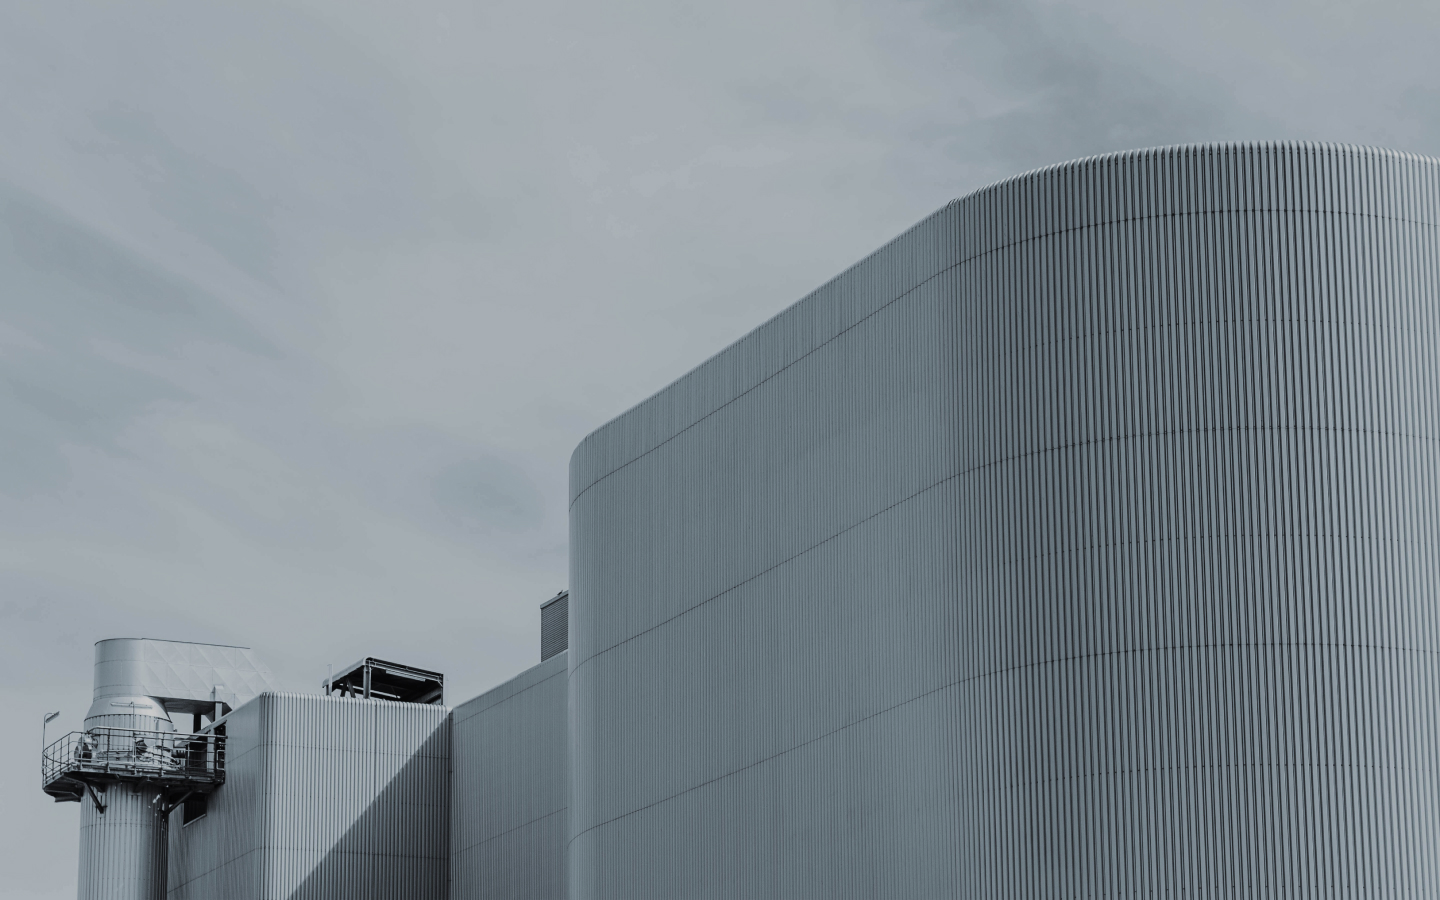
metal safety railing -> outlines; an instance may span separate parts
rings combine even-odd
[[[137,780],[182,783],[220,783],[224,781],[225,737],[211,733],[190,734],[121,728],[97,727],[88,730],[68,733],[46,747],[42,755],[42,788],[66,780]]]

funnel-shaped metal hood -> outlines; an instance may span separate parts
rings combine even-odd
[[[248,648],[139,638],[119,638],[99,641],[95,646],[94,701],[116,697],[154,697],[170,712],[212,712],[217,702],[232,708],[252,699],[262,692],[274,689],[270,672]]]

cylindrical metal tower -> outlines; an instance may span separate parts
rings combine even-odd
[[[574,900],[671,898],[1440,896],[1440,717],[1440,162],[1371,148],[1296,143],[1169,147],[1081,160],[1010,179],[958,200],[583,442],[571,460],[570,881]]]
[[[167,826],[166,787],[161,779],[169,757],[157,736],[175,733],[175,728],[162,703],[155,698],[111,693],[113,686],[97,685],[95,699],[84,722],[86,751],[94,758],[99,757],[137,766],[142,778],[152,773],[146,764],[154,763],[154,781],[119,780],[95,785],[82,799],[78,900],[164,900],[166,892]]]
[[[166,895],[167,819],[160,808],[164,801],[163,788],[115,782],[93,796],[87,794],[83,799],[80,826],[78,900],[164,900]],[[102,814],[94,801],[96,796],[105,807]]]

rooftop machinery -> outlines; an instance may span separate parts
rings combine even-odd
[[[99,641],[95,646],[94,694],[82,731],[68,733],[48,745],[42,753],[42,788],[59,802],[76,801],[82,803],[78,900],[163,900],[166,893],[167,824],[169,813],[181,804],[203,804],[206,795],[225,780],[224,716],[234,707],[271,688],[271,673],[246,648],[146,639],[123,638]],[[191,714],[190,733],[178,733],[170,713]]]

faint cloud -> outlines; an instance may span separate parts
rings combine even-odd
[[[173,352],[190,340],[209,340],[260,355],[278,357],[278,349],[219,298],[136,251],[70,217],[62,209],[0,185],[0,286],[14,301],[2,311],[10,326],[51,345],[76,342],[97,335],[150,352]]]
[[[539,527],[543,521],[543,498],[531,481],[519,468],[497,457],[483,457],[454,463],[441,470],[431,482],[431,497],[454,524],[467,531],[523,531]]]
[[[187,232],[199,238],[238,269],[259,280],[274,285],[273,268],[277,253],[277,238],[270,226],[278,205],[235,172],[179,147],[145,112],[117,106],[95,113],[91,118],[97,137],[87,141],[77,141],[77,149],[125,160],[148,192],[157,209]]]
[[[0,470],[0,493],[19,497],[57,490],[68,481],[69,464],[62,450],[66,445],[96,446],[112,453],[123,453],[116,439],[128,425],[159,402],[193,400],[193,387],[135,364],[138,359],[177,359],[195,344],[226,345],[259,357],[277,357],[277,349],[219,299],[120,243],[74,220],[53,205],[0,185],[0,289],[8,300],[0,312],[4,352],[0,356],[0,450],[6,463]]]
[[[35,623],[49,618],[52,612],[53,603],[44,597],[35,597],[27,601],[11,599],[0,603],[0,622],[8,621],[13,622]]]
[[[726,145],[716,145],[681,165],[665,170],[648,172],[633,176],[630,180],[631,187],[648,198],[667,188],[692,189],[698,185],[697,174],[707,169],[757,169],[783,164],[791,159],[792,154],[787,151],[763,145],[755,145],[737,148]]]
[[[572,175],[580,182],[588,187],[593,187],[609,169],[609,165],[592,145],[578,148],[571,153],[569,162]]]

